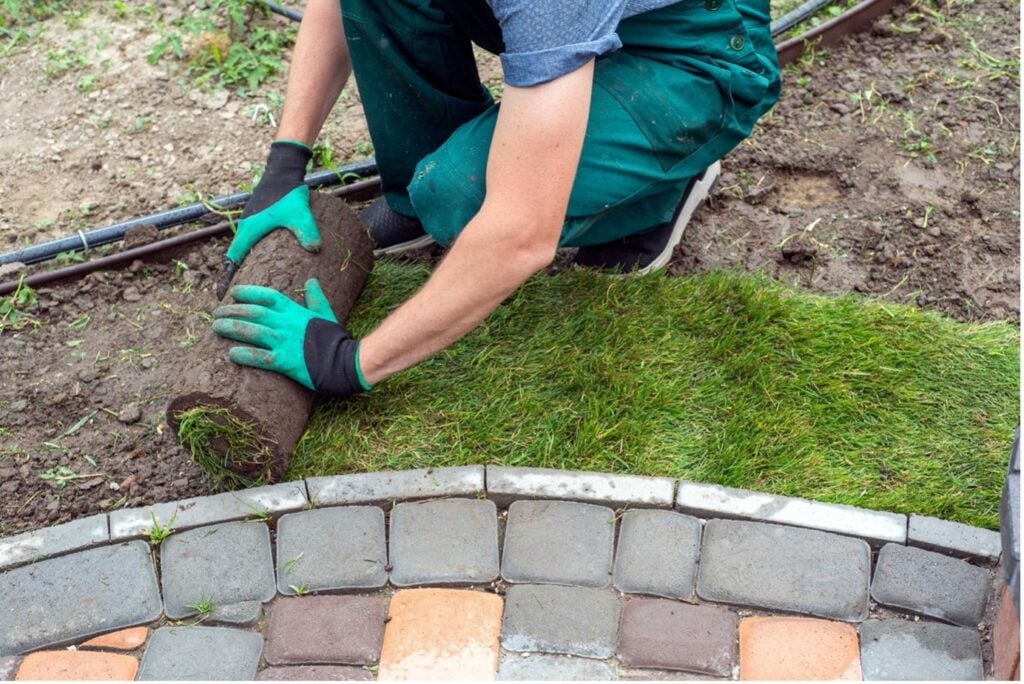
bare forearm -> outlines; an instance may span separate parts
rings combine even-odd
[[[276,138],[297,140],[311,147],[346,83],[351,72],[351,64],[344,34],[338,0],[310,0],[300,27],[292,59],[281,122]]]
[[[495,229],[495,219],[483,211],[473,219],[429,280],[419,292],[394,312],[360,343],[360,363],[364,376],[372,385],[415,364],[457,341],[478,325],[507,297],[533,274],[549,262],[554,253],[539,252],[516,237],[516,225],[508,223]]]

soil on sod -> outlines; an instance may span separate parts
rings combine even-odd
[[[675,274],[730,268],[765,271],[784,282],[821,293],[858,292],[936,310],[961,320],[1019,320],[1018,188],[1017,12],[1014,4],[996,0],[899,9],[874,30],[786,72],[783,99],[750,140],[727,158],[718,196],[697,215],[669,270]],[[169,263],[136,263],[126,271],[98,274],[38,293],[40,306],[32,311],[36,324],[0,338],[0,536],[115,508],[204,494],[210,491],[197,466],[187,461],[161,412],[183,372],[183,353],[205,330],[225,241],[188,249]],[[111,205],[124,200],[124,188],[112,188]],[[101,189],[93,204],[105,204]]]

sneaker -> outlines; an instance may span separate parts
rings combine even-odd
[[[617,240],[613,242],[579,248],[573,262],[580,266],[619,271],[625,275],[644,275],[663,268],[671,258],[674,249],[681,239],[686,226],[694,213],[703,203],[720,175],[720,162],[715,162],[700,175],[691,179],[677,207],[672,220],[649,231]]]
[[[419,219],[403,215],[391,209],[384,198],[380,197],[362,211],[359,217],[375,244],[374,257],[399,254],[427,246],[435,242],[425,232]]]

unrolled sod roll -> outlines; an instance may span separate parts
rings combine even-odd
[[[228,360],[228,349],[238,343],[219,336],[208,330],[198,343],[187,350],[179,385],[174,391],[167,412],[168,422],[189,454],[208,473],[216,486],[226,488],[272,482],[283,476],[296,444],[306,428],[315,394],[282,374],[240,366]],[[317,277],[340,322],[344,322],[362,290],[373,265],[372,242],[353,211],[340,199],[312,192],[311,208],[323,240],[321,251],[315,254],[303,250],[289,230],[275,230],[254,247],[235,276],[232,284],[254,284],[275,288],[302,304],[305,282]]]

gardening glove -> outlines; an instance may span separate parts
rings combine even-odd
[[[238,285],[229,292],[237,303],[220,306],[214,310],[213,331],[219,335],[254,346],[238,346],[230,348],[229,359],[238,364],[282,373],[310,389],[327,395],[346,396],[369,390],[371,386],[362,378],[358,359],[359,345],[338,322],[317,280],[309,279],[305,288],[305,307],[272,288],[250,285]]]
[[[218,295],[222,297],[239,266],[254,246],[264,237],[277,228],[286,228],[294,234],[303,248],[312,252],[319,251],[321,244],[320,234],[309,206],[309,189],[304,182],[305,169],[312,155],[308,147],[298,141],[275,141],[271,146],[264,173],[243,211],[234,237],[227,251],[224,263],[225,275],[218,287]]]

